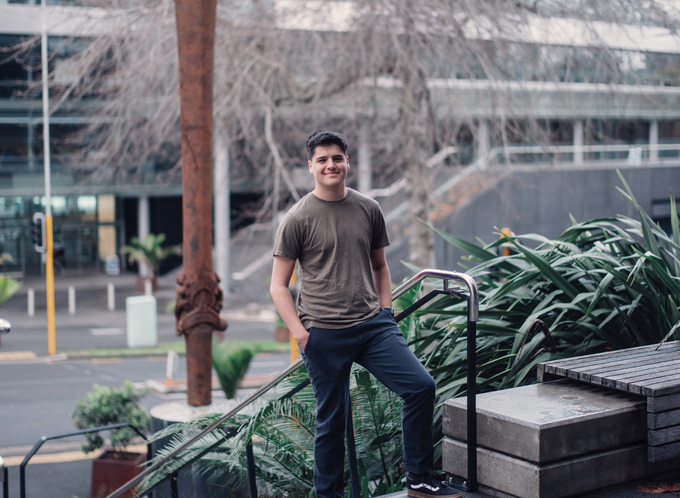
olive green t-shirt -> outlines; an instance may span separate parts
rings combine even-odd
[[[389,246],[389,241],[383,215],[379,205],[375,200],[349,188],[348,193],[343,200],[331,202],[322,200],[311,193],[299,200],[287,213],[277,231],[273,255],[300,261],[301,287],[297,302],[299,316],[305,328],[315,327],[333,329],[349,328],[374,317],[380,310],[370,262],[370,251]]]

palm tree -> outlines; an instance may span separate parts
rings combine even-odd
[[[164,247],[162,245],[166,238],[165,234],[157,234],[149,233],[142,242],[137,236],[131,238],[130,245],[123,247],[123,253],[127,255],[130,263],[137,263],[146,266],[149,270],[152,277],[157,277],[161,263],[170,256],[175,255],[182,255],[181,245],[176,245]]]

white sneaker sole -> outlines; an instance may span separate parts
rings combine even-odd
[[[437,496],[435,495],[429,494],[417,491],[417,490],[408,489],[406,494],[410,497],[419,498],[430,498],[433,496]],[[458,494],[453,495],[449,495],[445,498],[462,498],[462,493],[458,493]]]

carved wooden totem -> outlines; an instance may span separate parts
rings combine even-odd
[[[183,194],[183,272],[178,278],[176,311],[177,333],[185,335],[187,352],[187,393],[189,406],[203,406],[211,403],[211,373],[212,365],[211,338],[214,330],[225,330],[228,324],[219,317],[223,296],[218,284],[219,280],[212,267],[212,144],[213,122],[212,117],[214,52],[216,0],[175,0],[177,24],[180,82],[182,172]]]

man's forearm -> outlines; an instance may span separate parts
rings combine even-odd
[[[298,338],[300,334],[307,334],[306,330],[299,319],[292,297],[288,288],[283,287],[279,288],[270,288],[272,299],[281,318],[295,338],[299,342]]]

